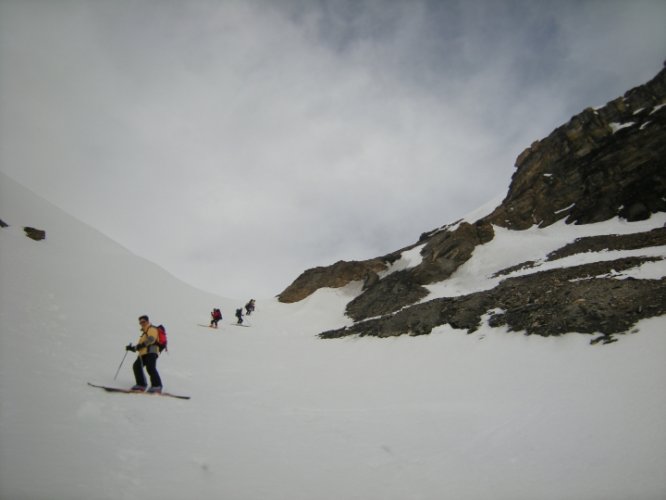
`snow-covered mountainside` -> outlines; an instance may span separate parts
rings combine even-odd
[[[476,247],[472,256],[447,279],[424,286],[426,295],[418,304],[395,311],[390,299],[382,302],[380,294],[358,296],[347,305],[346,311],[360,321],[352,325],[322,333],[322,338],[336,338],[348,335],[374,335],[383,337],[402,334],[419,335],[430,333],[434,327],[445,324],[472,332],[481,326],[484,315],[493,312],[487,323],[493,326],[507,326],[512,330],[547,336],[574,332],[592,335],[591,343],[617,341],[623,333],[638,331],[633,328],[642,319],[666,315],[666,213],[661,212],[644,221],[628,222],[619,218],[588,225],[567,225],[562,221],[548,227],[517,231],[496,227],[493,240]],[[405,284],[404,276],[422,262],[417,247],[403,253],[381,279],[392,286]],[[399,274],[392,280],[391,272]]]
[[[666,281],[663,277],[666,236],[664,217],[666,210],[666,69],[662,69],[654,78],[601,107],[586,109],[542,139],[533,143],[519,155],[508,193],[494,209],[486,207],[459,221],[422,234],[417,243],[383,256],[359,262],[343,262],[307,270],[278,296],[283,303],[294,303],[323,287],[337,287],[362,280],[362,290],[346,305],[346,312],[356,323],[321,333],[322,338],[337,338],[350,335],[375,336],[424,335],[445,324],[472,333],[482,326],[486,314],[492,313],[487,324],[544,336],[572,333],[594,334],[592,342],[615,343],[619,335],[633,331],[640,320],[666,315]]]
[[[346,304],[360,293],[360,281],[338,289],[321,289],[294,305],[260,300],[247,328],[233,326],[233,311],[249,298],[221,298],[193,289],[38,198],[9,179],[1,177],[0,219],[10,226],[0,230],[0,499],[232,499],[236,500],[415,499],[660,499],[666,497],[666,399],[663,388],[666,377],[666,318],[641,319],[635,328],[641,332],[609,345],[590,346],[588,337],[574,335],[544,338],[487,326],[488,316],[473,335],[444,324],[421,337],[347,337],[334,342],[317,339],[316,333],[352,324],[343,314]],[[132,384],[131,352],[113,381],[127,343],[136,341],[141,313],[169,328],[170,348],[157,364],[167,390],[193,397],[187,401],[143,395],[109,394],[86,385],[86,381],[127,387]],[[524,242],[527,233],[500,232],[492,243],[505,249],[482,260],[488,269],[459,268],[445,286],[432,288],[440,296],[492,286],[487,270],[500,267],[580,235],[570,227],[556,225]],[[595,230],[633,232],[665,223],[654,214],[649,221],[586,226]],[[651,263],[622,273],[627,276],[655,278],[663,275],[663,263]],[[197,326],[208,323],[213,306],[225,314],[218,330]],[[37,242],[25,236],[24,225],[46,230],[46,239]],[[419,262],[413,252],[403,254],[395,269]]]

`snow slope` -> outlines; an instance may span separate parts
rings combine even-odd
[[[666,383],[664,317],[641,322],[636,333],[607,346],[589,346],[589,336],[535,337],[484,328],[472,335],[442,327],[429,336],[382,339],[357,337],[325,342],[314,337],[319,331],[345,325],[344,304],[360,290],[358,284],[337,290],[321,290],[300,303],[285,305],[257,297],[257,312],[247,319],[250,328],[233,327],[233,311],[251,297],[220,298],[189,287],[151,263],[137,257],[3,176],[0,185],[0,218],[12,226],[0,230],[0,499],[228,499],[232,500],[407,499],[666,499],[666,397],[662,387]],[[132,384],[130,355],[124,363],[117,381],[112,380],[125,352],[123,346],[138,336],[137,316],[145,313],[169,328],[171,349],[158,363],[167,390],[193,396],[189,402],[143,395],[110,394],[86,386],[86,381],[124,386]],[[513,237],[569,239],[563,226],[551,233],[500,234],[495,244],[517,251],[533,252],[534,246],[512,242]],[[487,270],[461,269],[453,281],[462,289],[479,288]],[[225,314],[219,330],[199,327],[217,305]],[[38,243],[23,236],[24,224],[47,230],[47,240]],[[489,254],[485,258],[487,268],[505,266]],[[663,265],[648,270],[653,278],[664,273]]]

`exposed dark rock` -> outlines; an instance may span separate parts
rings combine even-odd
[[[342,287],[354,281],[362,280],[367,283],[371,283],[377,280],[377,273],[387,269],[388,262],[382,259],[370,259],[372,260],[347,262],[340,261],[331,266],[310,269],[301,274],[291,285],[278,295],[280,302],[291,303],[299,301],[314,293],[317,289],[326,287],[335,288]]]
[[[463,222],[453,231],[445,231],[436,233],[427,243],[421,253],[423,257],[422,263],[413,269],[412,273],[416,281],[423,284],[438,282],[450,277],[458,268],[470,258],[474,249],[477,245],[486,243],[492,240],[494,236],[494,231],[491,225],[483,221],[479,221],[474,224]]]
[[[583,224],[603,221],[619,215],[631,221],[646,219],[652,213],[666,210],[665,194],[666,190],[666,107],[659,107],[666,102],[666,70],[662,70],[653,80],[644,85],[631,90],[621,97],[596,110],[588,108],[542,140],[534,143],[517,158],[515,171],[507,197],[485,221],[512,229],[525,229],[535,224],[544,227],[564,218],[570,223]]]
[[[666,228],[658,228],[647,232],[635,233],[623,235],[607,235],[578,238],[573,242],[547,255],[547,260],[553,260],[560,259],[575,254],[589,252],[598,252],[606,250],[629,250],[666,245]]]
[[[658,228],[647,232],[634,233],[622,235],[603,235],[578,238],[571,243],[547,255],[546,260],[551,261],[563,258],[580,253],[619,250],[631,250],[666,245],[666,228]],[[506,275],[521,270],[534,268],[537,264],[535,261],[528,261],[494,273],[494,277]]]
[[[46,237],[46,232],[43,230],[38,229],[30,227],[24,227],[24,230],[27,236],[32,239],[36,241],[40,241],[45,239]]]
[[[390,274],[367,288],[363,293],[347,305],[346,313],[356,321],[379,315],[391,313],[416,302],[427,296],[427,290],[423,285],[441,281],[451,276],[456,269],[468,260],[477,245],[490,241],[495,236],[491,224],[480,221],[475,224],[463,222],[453,231],[447,230],[434,233],[421,252],[423,258],[420,264],[412,268]]]
[[[1,219],[0,220],[0,228],[5,228],[10,226]]]
[[[504,280],[494,289],[452,298],[440,298],[406,308],[393,314],[356,323],[348,327],[321,333],[320,338],[329,339],[350,335],[387,337],[406,334],[411,335],[427,334],[437,326],[448,324],[457,329],[463,329],[470,333],[478,329],[485,314],[490,313],[489,325],[495,327],[506,326],[511,330],[546,336],[575,332],[590,334],[599,333],[607,337],[630,330],[640,319],[666,314],[666,279],[657,280],[619,279],[604,277],[610,273],[623,271],[640,265],[645,262],[658,261],[658,258],[634,257],[541,272]]]
[[[412,304],[427,296],[428,292],[422,285],[414,280],[412,274],[409,270],[394,272],[383,279],[378,280],[363,293],[347,304],[346,313],[355,320],[391,313],[399,309],[404,305]]]
[[[491,325],[524,330],[529,334],[556,335],[570,331],[603,334],[596,341],[606,343],[614,341],[613,334],[628,330],[638,319],[664,314],[664,280],[620,280],[600,276],[651,260],[646,257],[591,264],[507,279],[490,291],[420,303],[427,295],[426,285],[444,281],[472,257],[475,248],[492,240],[495,226],[521,231],[533,226],[545,227],[561,220],[577,224],[597,223],[619,216],[629,221],[647,220],[654,213],[666,211],[666,69],[662,69],[654,79],[597,109],[588,108],[541,140],[535,142],[518,156],[507,198],[491,213],[474,223],[460,222],[423,233],[416,245],[423,245],[421,263],[411,268],[382,275],[390,263],[398,259],[402,251],[360,263],[338,263],[332,266],[306,271],[279,297],[282,302],[300,300],[322,286],[341,286],[352,280],[364,279],[364,291],[347,305],[346,313],[358,323],[349,327],[321,334],[325,338],[351,334],[384,336],[405,334],[416,335],[429,333],[434,326],[446,324],[472,331],[478,327],[484,314],[496,308],[503,310],[490,318]],[[645,233],[581,238],[549,255],[549,260],[589,251],[636,249],[664,245],[664,228]],[[496,273],[500,275],[537,266],[535,262],[526,262]]]

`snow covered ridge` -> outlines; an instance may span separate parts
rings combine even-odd
[[[320,287],[339,287],[356,280],[363,283],[361,293],[347,305],[346,312],[355,321],[391,314],[434,297],[462,294],[479,278],[477,274],[466,275],[467,282],[461,286],[459,268],[477,266],[484,247],[505,230],[517,231],[532,236],[551,233],[534,233],[535,228],[545,229],[563,222],[572,225],[589,226],[606,221],[640,222],[651,219],[666,211],[666,194],[663,182],[663,166],[666,162],[666,68],[650,81],[597,109],[588,108],[541,140],[536,141],[519,155],[508,193],[495,199],[463,219],[421,234],[418,242],[406,248],[362,262],[346,263],[342,261],[333,265],[306,271],[278,297],[285,302],[299,301]],[[488,246],[503,254],[511,253],[494,243]],[[548,266],[540,262],[535,269],[546,270]],[[534,241],[525,241],[526,248],[533,247]],[[495,284],[486,283],[484,289],[492,288]]]
[[[664,262],[666,195],[663,180],[663,166],[666,162],[666,68],[653,79],[598,109],[587,109],[520,154],[508,193],[494,209],[487,206],[462,220],[423,234],[416,246],[383,257],[392,263],[386,271],[367,281],[363,291],[347,305],[346,312],[357,324],[322,333],[324,339],[354,334],[384,336],[425,334],[442,323],[471,332],[479,328],[487,311],[500,309],[505,313],[491,316],[493,325],[547,336],[573,332],[601,334],[608,343],[616,334],[629,331],[640,318],[664,315]],[[412,253],[419,247],[420,261]]]
[[[666,214],[660,213],[645,221],[631,223],[618,219],[590,225],[568,225],[563,222],[544,228],[535,227],[526,231],[513,231],[496,227],[494,237],[490,242],[476,247],[472,256],[447,279],[424,287],[427,291],[417,304],[403,306],[393,310],[366,309],[368,316],[358,318],[356,324],[320,333],[321,338],[337,338],[348,335],[371,335],[383,337],[405,334],[420,335],[429,333],[436,327],[447,324],[471,333],[480,328],[488,311],[497,310],[503,312],[490,315],[489,325],[546,336],[575,332],[595,335],[591,343],[617,341],[617,334],[633,331],[635,324],[643,318],[666,315]]]
[[[505,279],[518,277],[599,262],[609,266],[615,261],[629,258],[663,259],[666,241],[666,214],[659,213],[644,221],[630,223],[619,218],[596,224],[572,225],[561,221],[546,228],[533,227],[522,232],[495,226],[463,223],[454,233],[441,232],[420,251],[422,259],[419,264],[386,275],[373,288],[365,290],[348,304],[347,313],[356,321],[402,312],[409,306],[442,297],[458,297],[495,288]],[[544,327],[530,333],[552,334],[550,329]],[[627,269],[627,263],[620,262],[614,265]],[[611,271],[600,268],[598,274],[606,274]],[[474,328],[475,323],[468,323],[465,329]],[[437,259],[444,260],[444,267],[439,266]],[[409,333],[409,329],[403,328],[400,333]],[[578,271],[589,273],[590,269],[582,269]],[[648,278],[662,279],[660,275]],[[651,282],[650,287],[661,286]],[[482,311],[475,316],[478,320]],[[400,334],[397,330],[391,334]]]

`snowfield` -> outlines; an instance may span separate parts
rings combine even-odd
[[[483,327],[472,335],[443,326],[421,337],[318,339],[316,333],[351,323],[343,314],[345,304],[360,291],[360,284],[319,291],[299,303],[287,305],[257,296],[257,311],[245,320],[249,328],[234,327],[233,311],[252,297],[222,298],[194,289],[2,176],[0,218],[11,226],[0,230],[0,499],[99,499],[360,500],[453,499],[559,500],[666,499],[666,346],[665,317],[646,320],[614,344],[590,346],[590,336],[571,334],[557,338],[545,338]],[[554,226],[520,232],[501,231],[448,281],[433,286],[431,298],[494,286],[490,274],[515,263],[542,259],[548,252],[582,235],[637,232],[663,225],[666,219],[658,217],[636,224],[617,221],[591,226]],[[169,350],[157,364],[167,391],[193,397],[187,401],[143,395],[110,394],[85,385],[89,382],[126,387],[133,384],[130,352],[114,382],[114,375],[125,353],[124,346],[138,338],[138,316],[143,314],[168,327]],[[661,278],[666,272],[664,261],[637,269],[642,277]],[[47,239],[37,243],[24,236],[23,225],[47,230]],[[208,323],[214,306],[225,314],[218,330],[197,326]],[[418,256],[410,252],[401,265],[412,265]],[[576,264],[570,260],[547,262],[547,266]],[[666,255],[664,246],[650,254]]]

